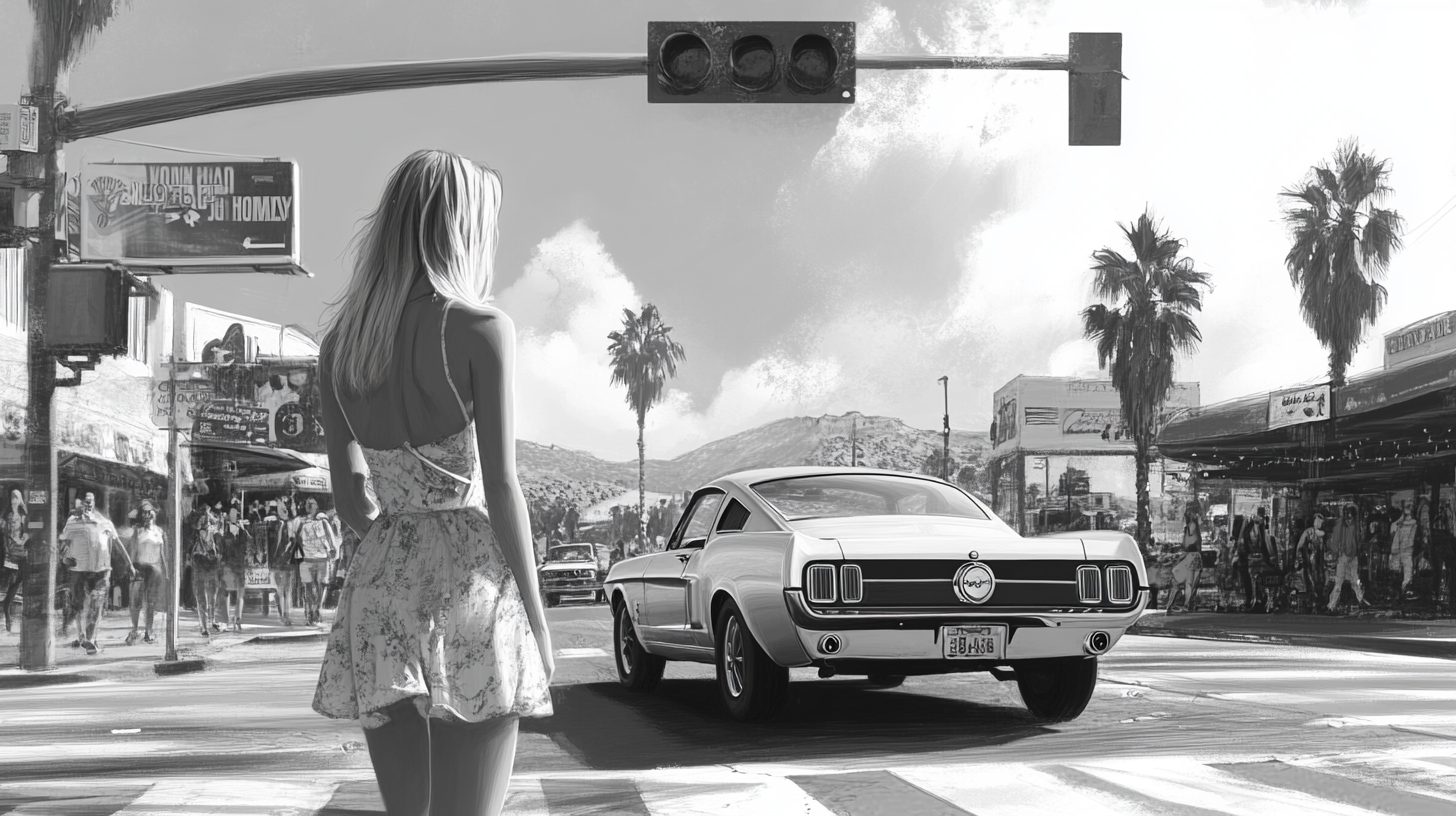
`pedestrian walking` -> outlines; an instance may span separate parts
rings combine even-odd
[[[201,633],[208,637],[214,632],[221,632],[222,628],[217,619],[217,604],[221,583],[220,519],[215,508],[205,507],[197,520],[193,538],[193,548],[189,555],[192,572],[192,585]]]
[[[1414,575],[1414,558],[1415,542],[1418,523],[1412,516],[1410,504],[1402,502],[1402,516],[1391,525],[1392,540],[1391,547],[1392,568],[1399,568],[1402,578],[1398,597],[1404,600],[1408,595],[1409,587]]]
[[[1241,576],[1246,598],[1245,611],[1272,612],[1268,589],[1268,579],[1276,557],[1271,550],[1267,509],[1261,506],[1257,508],[1255,518],[1245,525],[1243,534],[1244,550],[1247,566]]]
[[[261,523],[260,533],[263,537],[261,548],[265,551],[281,624],[291,627],[292,590],[297,571],[296,565],[293,561],[293,549],[287,523],[277,502],[270,502]]]
[[[1322,561],[1325,547],[1324,514],[1316,513],[1312,518],[1309,526],[1302,533],[1296,546],[1296,560],[1301,573],[1302,596],[1301,607],[1313,611],[1318,611],[1320,598],[1324,589],[1323,573],[1319,566]]]
[[[303,560],[298,566],[299,577],[303,585],[306,617],[306,624],[318,624],[322,622],[321,608],[324,592],[328,582],[329,564],[338,555],[338,544],[326,515],[319,511],[317,499],[310,497],[305,500],[305,511],[295,522],[291,532],[302,552]]]
[[[514,762],[518,717],[551,714],[549,683],[555,661],[533,558],[527,508],[516,471],[513,426],[514,329],[508,317],[488,303],[501,187],[498,174],[458,155],[421,150],[397,167],[363,233],[355,271],[323,341],[320,362],[325,433],[338,513],[363,537],[326,651],[313,707],[325,716],[360,719],[386,811],[390,814],[500,814]],[[370,477],[378,499],[365,492],[366,476]]]
[[[0,533],[3,537],[3,565],[0,569],[0,586],[4,592],[5,633],[12,633],[13,606],[23,583],[23,577],[27,562],[26,545],[29,538],[26,507],[20,490],[14,488],[10,493],[10,507],[4,515]]]
[[[219,532],[219,553],[221,570],[221,583],[218,610],[223,613],[228,624],[233,632],[242,632],[241,616],[247,586],[246,579],[248,554],[252,544],[250,534],[242,522],[240,506],[236,502],[229,508],[227,517],[222,521]]]
[[[133,646],[139,638],[146,644],[155,643],[153,626],[157,607],[164,603],[163,593],[170,583],[170,553],[165,532],[156,524],[157,512],[154,504],[149,500],[143,500],[138,509],[138,519],[128,535],[128,549],[134,569],[129,598],[132,626],[124,645]],[[144,633],[138,634],[144,608],[145,614]]]
[[[132,563],[111,522],[96,509],[94,492],[86,492],[82,501],[81,514],[70,517],[60,535],[60,561],[69,568],[72,597],[79,607],[77,622],[79,643],[90,654],[95,655],[99,650],[95,642],[96,630],[109,593],[113,553],[119,550],[124,568],[129,575]]]
[[[1199,520],[1195,511],[1191,508],[1185,511],[1184,526],[1182,537],[1182,549],[1185,553],[1173,570],[1172,575],[1175,585],[1172,589],[1166,610],[1171,613],[1181,592],[1185,611],[1190,612],[1195,611],[1197,586],[1202,570],[1202,538]]]
[[[1214,570],[1214,578],[1217,597],[1214,612],[1225,612],[1232,608],[1237,580],[1234,568],[1235,549],[1230,539],[1226,517],[1216,517],[1214,521],[1214,543],[1217,549]]]
[[[1365,601],[1363,587],[1359,577],[1358,564],[1360,535],[1357,514],[1354,506],[1346,506],[1330,537],[1330,552],[1335,561],[1334,588],[1330,595],[1327,608],[1330,613],[1335,612],[1340,595],[1345,583],[1349,583],[1354,591],[1358,604],[1363,608],[1369,608],[1369,604]]]

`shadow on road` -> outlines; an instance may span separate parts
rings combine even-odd
[[[713,680],[664,680],[654,693],[633,693],[612,682],[553,687],[553,717],[521,720],[521,731],[546,735],[588,767],[601,770],[633,770],[750,761],[761,762],[819,760],[889,754],[921,754],[1006,744],[1052,731],[1032,719],[1025,709],[871,688],[852,681],[794,682],[784,716],[772,723],[737,723],[727,716]]]

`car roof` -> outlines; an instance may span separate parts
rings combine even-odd
[[[937,478],[919,474],[887,469],[856,467],[826,466],[789,466],[752,469],[735,472],[716,479],[704,486],[724,487],[730,485],[747,488],[756,483],[778,479],[826,475],[882,475],[927,480],[945,484],[949,484]]]

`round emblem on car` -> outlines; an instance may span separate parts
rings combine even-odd
[[[953,580],[953,587],[957,596],[962,602],[977,604],[983,603],[989,599],[994,588],[995,580],[992,570],[985,564],[973,562],[963,565],[957,572]]]

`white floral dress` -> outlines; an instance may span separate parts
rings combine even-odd
[[[544,666],[513,574],[503,559],[484,508],[474,423],[435,444],[363,451],[370,470],[370,485],[383,511],[361,542],[338,605],[313,704],[315,711],[332,718],[358,718],[366,729],[387,723],[384,707],[411,698],[422,715],[474,723],[502,716],[549,716],[553,710]]]

